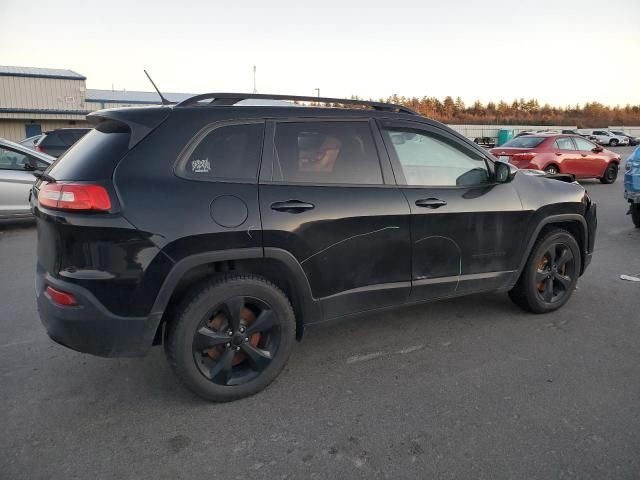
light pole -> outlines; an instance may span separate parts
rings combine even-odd
[[[320,98],[320,88],[314,88],[314,89],[317,93],[317,97]]]
[[[257,92],[256,79],[256,67],[254,64],[253,69],[253,93],[255,94],[259,92]]]

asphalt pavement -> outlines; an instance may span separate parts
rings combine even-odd
[[[179,384],[167,366],[161,347],[141,359],[104,359],[76,353],[50,341],[38,319],[34,298],[35,229],[31,226],[4,226],[0,231],[0,479],[253,479],[346,479],[350,478],[431,479],[640,479],[640,284],[621,280],[619,274],[640,275],[640,229],[634,229],[622,196],[622,177],[612,186],[589,180],[583,183],[599,207],[599,229],[593,261],[570,302],[562,310],[546,315],[527,314],[513,305],[505,294],[482,294],[310,327],[278,380],[257,396],[227,404],[210,404],[196,397]],[[619,148],[625,159],[631,149]]]

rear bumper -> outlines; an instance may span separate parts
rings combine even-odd
[[[87,290],[74,284],[53,278],[38,264],[36,275],[36,292],[38,309],[41,321],[50,337],[58,343],[77,351],[105,357],[128,357],[145,355],[151,346],[160,320],[160,314],[143,317],[121,317],[110,312]],[[67,307],[56,305],[45,291],[47,285],[74,295],[79,302],[79,306]]]

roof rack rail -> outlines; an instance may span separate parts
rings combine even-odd
[[[373,108],[374,110],[404,113],[415,115],[420,115],[410,108],[401,105],[379,102],[361,100],[308,96],[281,95],[275,94],[257,94],[235,93],[207,93],[188,98],[177,104],[176,107],[180,107],[193,106],[206,100],[211,100],[203,106],[229,106],[246,99],[284,100],[308,102],[331,103],[347,105],[359,105]]]

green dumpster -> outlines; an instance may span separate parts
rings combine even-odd
[[[510,140],[514,137],[514,133],[512,129],[500,129],[498,133],[498,137],[497,146],[503,145],[505,143]]]

